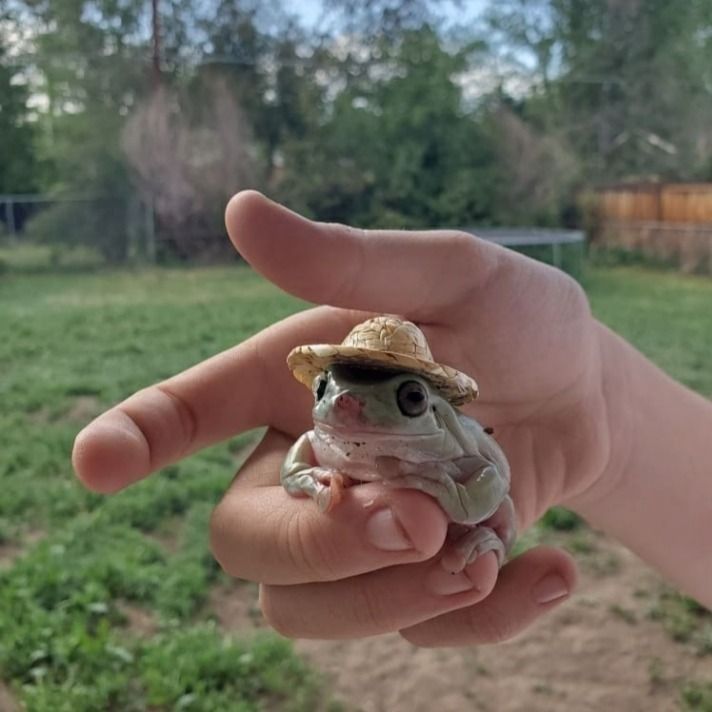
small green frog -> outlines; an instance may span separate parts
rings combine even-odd
[[[433,361],[423,334],[414,324],[391,317],[377,317],[357,326],[340,346],[325,345],[298,347],[287,359],[299,381],[311,383],[315,401],[313,409],[314,429],[302,435],[291,448],[281,470],[281,482],[290,495],[312,497],[323,511],[330,511],[340,500],[342,488],[362,482],[381,481],[387,486],[421,490],[436,499],[450,520],[447,546],[442,559],[445,568],[456,573],[487,551],[495,551],[501,566],[515,539],[515,513],[509,493],[510,473],[506,457],[491,435],[477,421],[462,414],[453,404],[477,396],[476,384],[467,376]]]

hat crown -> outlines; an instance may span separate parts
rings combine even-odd
[[[344,341],[342,345],[378,351],[401,354],[423,360],[433,362],[433,357],[424,334],[416,325],[393,316],[380,316],[368,320],[354,327]]]

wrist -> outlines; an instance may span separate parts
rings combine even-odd
[[[600,367],[600,398],[603,404],[602,410],[604,435],[602,439],[607,445],[607,452],[601,463],[600,470],[585,491],[576,494],[566,505],[582,514],[584,508],[589,514],[598,507],[605,508],[608,499],[615,496],[616,491],[630,469],[635,447],[635,405],[638,399],[636,392],[636,371],[640,370],[642,363],[652,366],[648,360],[617,334],[601,323],[595,321]]]
[[[602,384],[610,443],[610,453],[602,473],[588,489],[566,503],[594,526],[619,540],[685,591],[707,606],[712,605],[712,551],[709,546],[712,534],[712,403],[673,380],[624,340],[601,325]]]

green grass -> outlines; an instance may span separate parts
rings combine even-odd
[[[175,373],[243,339],[305,305],[275,289],[245,267],[86,272],[54,274],[30,270],[32,255],[24,255],[28,269],[0,274],[0,478],[3,493],[0,504],[0,564],[0,673],[29,711],[182,710],[322,709],[327,703],[317,678],[296,658],[288,644],[273,636],[254,640],[225,639],[212,625],[206,596],[220,575],[207,550],[208,515],[233,475],[245,436],[209,449],[116,496],[106,498],[89,493],[75,482],[68,460],[75,434],[93,415],[145,385]],[[712,394],[712,282],[644,269],[590,269],[586,280],[595,312],[678,378],[708,395]],[[586,539],[580,519],[558,508],[547,515],[545,526]],[[158,633],[148,639],[132,629],[126,615],[126,605],[148,612]],[[11,561],[6,552],[24,551]]]
[[[700,604],[688,597],[667,588],[660,592],[657,600],[650,611],[650,617],[660,622],[671,637],[680,642],[690,644],[699,655],[712,655],[712,613],[704,608]]]
[[[683,709],[692,712],[712,712],[712,681],[706,682],[689,682],[683,686],[681,694],[682,699]]]
[[[712,278],[684,276],[674,272],[631,267],[627,268],[589,270],[585,284],[591,300],[594,313],[601,320],[626,338],[672,376],[706,396],[712,397]]]
[[[0,276],[0,363],[4,364],[0,382],[0,474],[0,537],[19,548],[26,539],[42,539],[0,572],[0,670],[29,710],[249,710],[265,708],[308,710],[319,708],[321,695],[316,679],[293,654],[288,644],[274,637],[254,642],[224,640],[209,624],[204,604],[211,585],[220,575],[207,547],[208,515],[233,475],[244,436],[205,451],[114,497],[104,498],[85,491],[73,478],[68,458],[76,431],[94,414],[136,390],[230,346],[304,305],[272,288],[246,268]],[[151,612],[160,634],[148,643],[130,632],[121,607],[128,603]],[[171,547],[161,547],[159,533],[178,517],[181,524]]]

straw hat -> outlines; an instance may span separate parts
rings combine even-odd
[[[434,361],[424,334],[416,325],[393,316],[378,316],[355,326],[340,346],[324,344],[299,346],[292,350],[287,357],[287,363],[295,378],[310,389],[315,377],[332,364],[348,364],[413,372],[427,379],[454,405],[460,405],[477,398],[478,390],[476,382],[465,374],[449,366],[440,364]]]

